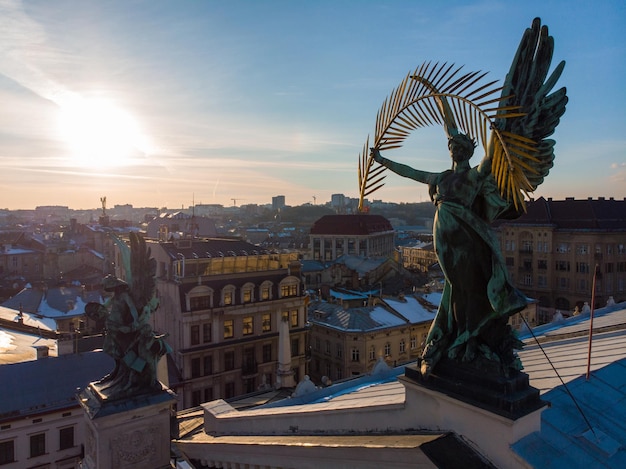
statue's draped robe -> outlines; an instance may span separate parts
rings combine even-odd
[[[431,197],[436,205],[433,234],[436,253],[445,278],[445,284],[440,305],[427,337],[423,357],[432,367],[443,356],[468,360],[474,359],[474,351],[467,352],[468,341],[472,340],[483,354],[493,359],[498,340],[509,316],[523,309],[527,302],[525,296],[510,284],[498,243],[490,227],[490,223],[509,209],[509,204],[501,198],[491,175],[481,173],[478,167],[461,172],[446,171],[436,176],[430,186]]]

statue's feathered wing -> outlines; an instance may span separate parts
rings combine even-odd
[[[482,83],[486,73],[472,72],[463,74],[452,65],[426,63],[408,75],[384,102],[377,116],[373,146],[381,151],[400,147],[412,130],[429,125],[442,125],[448,137],[463,132],[481,144],[492,163],[491,170],[502,195],[519,211],[524,208],[524,195],[534,190],[543,180],[552,166],[554,141],[545,138],[551,135],[565,110],[567,99],[564,88],[549,95],[561,73],[565,63],[560,63],[547,81],[546,77],[551,61],[554,43],[545,26],[541,28],[539,19],[535,19],[531,28],[525,32],[503,87],[494,86],[495,81]],[[377,164],[369,153],[369,137],[359,158],[358,174],[360,195],[359,209],[363,209],[364,198],[384,185],[385,167]]]
[[[532,192],[541,184],[553,165],[555,140],[547,138],[553,133],[565,111],[567,100],[566,87],[551,93],[563,70],[565,62],[561,61],[548,78],[554,49],[554,38],[548,35],[548,26],[541,26],[540,19],[536,18],[529,29],[525,31],[503,86],[501,105],[518,107],[520,115],[512,119],[495,119],[494,128],[501,133],[516,135],[523,139],[532,142],[527,147],[529,155],[527,159],[511,159],[497,146],[490,147],[492,159],[492,172],[503,196],[512,197],[517,209],[518,201],[523,205],[523,193]],[[525,145],[517,145],[514,141],[509,144],[510,153],[514,153],[518,149],[525,152]]]
[[[130,246],[114,235],[114,239],[120,250],[124,270],[129,289],[130,294],[138,314],[140,322],[147,322],[152,312],[156,310],[158,306],[158,299],[156,296],[156,283],[155,279],[156,271],[156,260],[151,257],[151,251],[144,239],[141,235],[131,232],[129,235]]]

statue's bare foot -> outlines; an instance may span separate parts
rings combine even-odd
[[[422,376],[425,381],[429,377],[432,371],[432,366],[430,362],[426,360],[422,360],[420,371]]]

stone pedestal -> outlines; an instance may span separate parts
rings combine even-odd
[[[405,376],[398,379],[406,387],[406,405],[408,413],[415,415],[420,428],[441,431],[452,431],[475,445],[483,455],[498,467],[505,468],[524,468],[528,466],[510,450],[511,445],[527,435],[541,430],[541,413],[547,404],[540,400],[538,391],[529,386],[524,374],[507,379],[493,379],[483,376],[472,376],[468,382],[458,375],[456,379],[446,373],[424,380],[416,367],[406,367]]]
[[[84,411],[85,417],[85,456],[81,466],[85,469],[107,469],[111,468],[122,469],[154,469],[170,467],[170,431],[171,409],[175,399],[173,392],[167,389],[111,401],[99,392],[96,386],[90,384],[87,388],[79,392],[77,398]]]

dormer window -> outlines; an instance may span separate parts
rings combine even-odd
[[[225,306],[229,306],[234,304],[235,292],[235,287],[232,285],[226,285],[222,290],[222,305]]]
[[[266,281],[261,284],[260,289],[260,297],[261,301],[267,301],[272,299],[271,293],[272,283],[273,282],[267,281]]]
[[[250,283],[246,283],[242,288],[241,292],[242,296],[242,303],[250,303],[254,301],[254,284]]]

